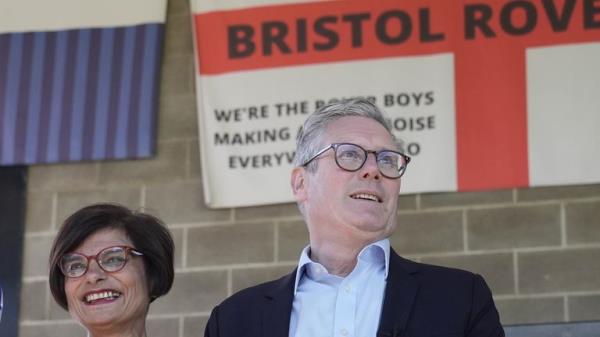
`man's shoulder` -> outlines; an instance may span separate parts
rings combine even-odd
[[[419,293],[421,298],[430,298],[442,301],[445,299],[452,303],[459,303],[472,296],[481,296],[481,298],[491,298],[491,294],[488,285],[482,276],[473,272],[456,268],[448,267],[417,262],[412,261],[401,258],[396,268],[402,271],[395,272],[395,276],[391,278],[392,282],[392,287],[396,284],[403,284],[403,281],[407,281],[411,280],[416,281],[419,286]],[[403,276],[406,272],[409,276]]]
[[[433,282],[446,282],[453,281],[461,283],[464,282],[472,282],[474,278],[478,278],[477,274],[470,271],[457,268],[437,265],[409,260],[398,256],[397,262],[400,267],[401,268],[411,274],[415,274],[422,280],[427,280]]]
[[[452,267],[437,265],[418,262],[414,262],[419,264],[423,273],[434,277],[445,276],[459,278],[470,278],[474,276],[474,273],[470,271]]]
[[[277,327],[279,332],[272,335],[281,335],[281,331],[287,331],[285,320],[289,320],[292,304],[295,273],[291,273],[278,279],[243,289],[230,296],[214,308],[209,319],[205,332],[205,336],[264,336],[264,324],[274,324],[269,329]]]

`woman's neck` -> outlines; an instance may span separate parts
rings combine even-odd
[[[98,327],[88,328],[87,337],[147,337],[145,326],[145,321],[140,324],[132,324],[125,327],[120,325],[121,326]]]

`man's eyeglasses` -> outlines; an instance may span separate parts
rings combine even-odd
[[[142,253],[128,246],[114,246],[103,249],[97,255],[89,256],[77,253],[70,253],[63,255],[59,262],[59,266],[61,270],[66,277],[75,278],[83,276],[87,272],[91,258],[95,260],[102,270],[110,273],[119,271],[124,268],[131,255],[139,256],[143,256]]]
[[[334,143],[319,151],[301,166],[306,166],[315,159],[330,149],[333,149],[335,153],[335,161],[338,166],[344,170],[353,172],[362,168],[366,161],[369,153],[374,153],[378,168],[381,174],[386,177],[392,179],[400,178],[404,173],[408,164],[412,158],[399,152],[390,150],[374,151],[369,151],[356,144],[348,143]]]

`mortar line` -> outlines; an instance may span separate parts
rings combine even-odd
[[[191,155],[192,149],[192,144],[191,146],[192,141],[186,139],[185,144],[186,151],[185,162],[185,170],[184,175],[187,179],[191,177],[191,161],[192,153]]]
[[[50,292],[48,287],[46,287],[45,290],[45,304],[44,302],[45,308],[45,314],[44,318],[48,319],[50,318],[50,314],[51,302],[53,300],[51,297],[51,292]]]
[[[528,299],[551,298],[557,298],[567,296],[596,296],[600,295],[600,291],[576,291],[572,292],[558,291],[559,292],[535,293],[528,294],[526,293],[522,293],[518,295],[516,294],[508,294],[494,295],[494,299]]]
[[[274,238],[273,246],[274,262],[279,262],[279,225],[280,225],[278,221],[275,221],[274,224],[274,235],[273,240]]]
[[[51,204],[52,202],[51,209],[51,229],[55,230],[57,228],[58,216],[58,192],[53,192],[52,195],[52,199]]]
[[[232,277],[232,269],[228,269],[227,272],[227,289],[228,297],[232,295],[233,287],[232,282],[233,284]]]
[[[182,250],[181,254],[182,254],[181,258],[182,262],[182,268],[186,268],[187,267],[187,263],[188,239],[188,228],[183,228],[182,239]]]
[[[298,261],[289,261],[281,261],[278,263],[273,262],[255,263],[235,264],[223,265],[205,266],[182,268],[176,268],[175,271],[177,273],[184,273],[205,272],[220,271],[244,269],[253,268],[275,267],[282,266],[296,267]]]
[[[562,202],[560,206],[560,221],[561,241],[561,246],[566,248],[567,244],[567,239],[566,218],[566,214],[564,202]]]
[[[564,311],[564,318],[566,322],[569,322],[570,320],[569,303],[568,295],[564,295],[563,299]]]
[[[467,210],[463,210],[462,213],[462,218],[463,244],[463,248],[465,252],[469,252],[468,237],[468,225],[467,214]]]
[[[146,186],[144,185],[142,185],[140,189],[140,205],[143,210],[146,206]]]
[[[518,269],[519,271],[518,264],[518,253],[517,251],[513,251],[513,266],[514,280],[515,294],[519,295],[520,293],[519,274]]]

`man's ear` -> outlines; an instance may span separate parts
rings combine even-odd
[[[296,201],[297,202],[301,202],[306,200],[307,196],[307,190],[306,192],[307,184],[307,171],[302,167],[296,167],[292,170],[291,177],[291,182],[292,192]]]

